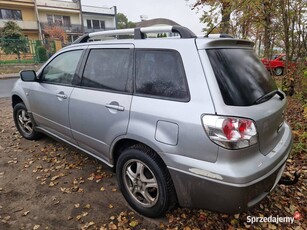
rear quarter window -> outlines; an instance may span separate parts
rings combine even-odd
[[[170,50],[136,50],[136,94],[145,96],[162,98],[163,99],[167,99],[183,101],[189,101],[189,94],[186,79],[185,73],[183,65],[180,54],[176,51]]]
[[[252,49],[223,48],[221,49],[208,49],[207,52],[209,58],[216,78],[225,104],[235,106],[248,106],[253,105],[258,98],[278,88],[267,70],[255,54]]]

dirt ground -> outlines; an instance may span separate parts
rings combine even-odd
[[[149,221],[138,215],[131,210],[121,194],[117,189],[116,177],[108,167],[89,156],[50,138],[46,137],[38,141],[29,141],[22,138],[17,131],[12,120],[12,111],[9,99],[0,99],[0,206],[0,229],[80,229],[104,227],[110,229],[119,224],[126,228],[137,228],[156,229],[158,221]]]
[[[38,141],[29,141],[21,138],[13,123],[12,112],[9,98],[0,99],[0,229],[119,229],[182,229],[186,230],[199,229],[292,229],[300,230],[307,228],[304,216],[306,216],[306,178],[303,177],[297,185],[289,187],[281,185],[258,205],[251,210],[245,213],[234,215],[221,214],[197,209],[189,209],[177,208],[167,213],[164,218],[152,220],[141,216],[132,211],[117,188],[115,175],[108,167],[85,154],[64,144],[46,137]],[[252,224],[247,222],[247,216],[253,216],[257,217],[266,216],[292,217],[297,211],[301,216],[293,224],[283,223],[256,223]],[[306,170],[306,153],[289,158],[286,173],[292,173],[298,169]]]

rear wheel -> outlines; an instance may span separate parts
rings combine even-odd
[[[283,73],[284,69],[281,67],[277,67],[277,69],[276,67],[274,71],[276,76],[280,76],[284,74]]]
[[[40,138],[42,134],[34,130],[34,123],[32,119],[27,110],[27,109],[23,103],[19,103],[15,105],[13,110],[13,114],[15,125],[17,128],[20,134],[25,138],[29,140],[35,140]]]
[[[164,214],[176,201],[176,195],[169,172],[164,164],[157,154],[147,147],[140,145],[135,145],[123,151],[119,157],[117,164],[117,177],[120,188],[125,198],[132,208],[143,215],[149,217],[158,217]]]

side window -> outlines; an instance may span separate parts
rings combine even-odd
[[[81,50],[74,50],[76,51],[71,51],[63,53],[54,58],[45,68],[43,71],[42,78],[42,82],[58,84],[64,84],[68,85],[72,84],[72,81],[79,61],[83,51]]]
[[[126,92],[132,92],[132,71],[133,55],[132,50],[128,49],[94,49],[90,51],[90,52],[84,71],[81,84],[83,86],[101,89],[106,90]]]
[[[175,51],[167,50],[137,50],[136,53],[136,92],[137,94],[153,96],[172,99],[177,100],[185,101],[189,99],[189,95],[186,80],[185,74],[181,58],[179,53]]]

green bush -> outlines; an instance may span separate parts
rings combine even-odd
[[[37,53],[36,51],[37,57],[38,62],[44,62],[48,60],[47,51],[44,47],[40,46],[37,47]]]

